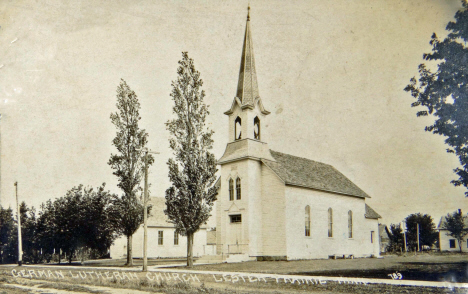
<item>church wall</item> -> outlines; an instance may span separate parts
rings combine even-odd
[[[252,160],[248,160],[247,164],[249,177],[248,178],[248,189],[247,196],[249,200],[248,205],[249,216],[248,221],[249,239],[249,256],[257,256],[262,255],[262,211],[262,184],[261,170],[262,164],[260,161]]]
[[[264,165],[262,165],[262,197],[261,201],[262,213],[262,233],[263,245],[262,256],[277,256],[282,257],[286,256],[286,229],[285,198],[285,185],[271,169]]]
[[[362,246],[365,247],[365,252],[372,252],[371,254],[377,257],[380,256],[380,240],[379,236],[378,219],[369,219],[365,218],[365,223],[367,227],[367,231],[371,233],[368,234],[368,240],[371,240],[371,242],[363,242]],[[371,236],[372,233],[372,238]]]
[[[163,258],[186,257],[187,251],[187,237],[179,235],[179,244],[174,246],[174,228],[160,227],[148,227],[148,247],[147,254],[148,258]],[[193,249],[193,255],[196,257],[205,255],[206,239],[206,229],[204,228],[198,231],[195,235]],[[126,256],[127,252],[127,238],[124,236],[117,239],[111,247],[111,258],[122,258]],[[141,226],[133,236],[133,258],[143,258],[143,237],[144,232]],[[163,245],[158,244],[158,231],[163,231]]]
[[[249,208],[248,204],[249,194],[249,176],[248,163],[250,160],[239,161],[223,164],[221,168],[221,188],[217,198],[217,207],[218,211],[217,216],[217,254],[222,254],[226,255],[233,252],[244,251],[247,253],[249,249],[246,244],[249,244]],[[236,189],[235,182],[238,176],[241,180],[241,200],[236,200]],[[229,179],[234,180],[234,201],[229,200]],[[231,223],[230,215],[238,215],[239,213],[242,217],[241,223]]]
[[[315,190],[290,186],[286,186],[286,226],[288,259],[327,258],[332,255],[352,255],[355,257],[369,256],[374,253],[370,238],[370,229],[365,217],[365,200],[361,198],[347,196]],[[310,236],[305,236],[305,209],[306,205],[310,205],[311,215]],[[331,207],[333,211],[333,237],[328,237],[328,209]],[[348,238],[348,212],[350,209],[353,213],[353,238]],[[378,227],[376,230],[378,237]]]

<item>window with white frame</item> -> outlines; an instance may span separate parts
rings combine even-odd
[[[238,177],[236,180],[236,199],[239,200],[241,199],[241,179]]]
[[[308,204],[305,208],[305,236],[310,236],[310,222],[311,224],[310,217],[310,207]]]
[[[231,179],[229,179],[229,200],[232,201],[234,200],[234,193],[233,180]]]
[[[176,231],[174,231],[174,245],[179,245],[179,233]]]
[[[158,245],[163,245],[163,231],[158,231]]]

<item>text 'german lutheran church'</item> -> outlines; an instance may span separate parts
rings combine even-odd
[[[217,205],[216,222],[217,254],[236,257],[240,260],[259,259],[303,259],[314,258],[379,256],[378,220],[380,216],[365,203],[368,195],[332,166],[315,161],[270,150],[263,140],[262,127],[269,114],[260,98],[256,74],[249,14],[248,13],[241,60],[237,92],[229,110],[224,113],[229,116],[229,140],[224,154],[217,163],[221,165],[221,176],[217,183],[219,190]]]

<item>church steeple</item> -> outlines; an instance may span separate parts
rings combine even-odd
[[[241,61],[240,67],[238,84],[236,97],[238,97],[241,102],[243,106],[248,106],[253,107],[255,100],[259,95],[256,72],[255,67],[255,63],[250,25],[250,7],[249,5],[248,10],[244,40],[243,45]]]
[[[252,36],[250,26],[250,5],[248,11],[242,52],[236,96],[230,110],[229,110],[224,113],[228,115],[232,114],[233,108],[236,103],[243,109],[254,109],[258,101],[260,111],[265,115],[271,113],[263,107],[259,94],[255,65],[255,61],[253,49]]]
[[[271,155],[266,140],[268,135],[262,128],[266,123],[266,116],[271,113],[264,108],[259,93],[255,65],[251,32],[250,27],[250,8],[249,6],[243,46],[236,97],[232,101],[231,108],[224,113],[229,116],[229,141],[224,154],[218,162],[221,165],[236,161],[245,160],[260,160],[265,159],[271,161],[276,161]]]

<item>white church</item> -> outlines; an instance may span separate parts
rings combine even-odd
[[[218,200],[216,204],[217,254],[225,256],[236,254],[243,255],[246,260],[291,260],[295,259],[371,257],[379,255],[378,214],[366,204],[367,194],[331,165],[271,150],[263,139],[263,127],[269,114],[260,97],[257,81],[249,14],[247,20],[236,96],[226,114],[229,119],[229,140],[224,154],[217,163],[221,166],[221,176],[218,182],[219,188]]]
[[[236,96],[226,114],[229,119],[229,140],[224,154],[217,163],[221,166],[221,175],[216,184],[219,189],[216,204],[216,244],[212,241],[213,234],[204,227],[195,234],[194,247],[194,256],[217,254],[221,260],[283,260],[329,258],[347,258],[379,256],[379,236],[378,220],[381,216],[365,203],[368,195],[331,165],[271,150],[263,140],[262,127],[265,123],[270,112],[266,110],[259,93],[256,74],[249,15],[247,20]],[[149,219],[149,243],[148,257],[153,258],[184,257],[186,252],[186,237],[179,236],[164,214],[164,198],[152,198],[152,215]],[[126,256],[126,241],[122,236],[111,248],[111,255],[114,258]],[[134,234],[134,257],[142,257],[143,230],[141,228]]]

